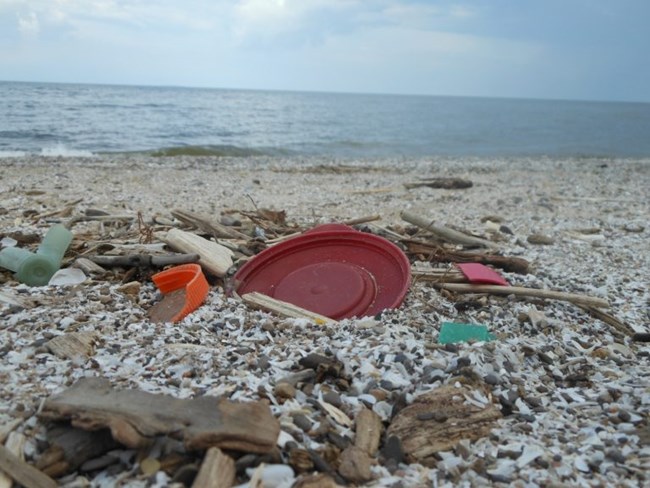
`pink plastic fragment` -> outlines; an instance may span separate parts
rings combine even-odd
[[[460,269],[460,270],[471,284],[491,284],[505,286],[509,286],[509,283],[498,273],[491,268],[479,263],[456,263],[455,266]]]

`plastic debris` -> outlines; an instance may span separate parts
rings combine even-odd
[[[441,327],[439,337],[439,343],[444,344],[473,341],[489,341],[496,338],[488,332],[487,326],[476,324],[465,324],[448,322],[444,322]]]

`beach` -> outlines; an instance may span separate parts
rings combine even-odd
[[[236,463],[236,484],[248,483],[261,464],[292,466],[293,475],[275,486],[330,486],[347,481],[359,486],[642,486],[648,483],[650,464],[650,345],[631,336],[650,332],[650,204],[650,160],[605,158],[423,158],[335,159],[323,157],[156,157],[106,155],[94,157],[29,157],[0,159],[0,237],[33,251],[49,226],[66,223],[75,236],[62,264],[71,267],[78,257],[136,247],[146,236],[155,245],[160,234],[175,226],[194,232],[171,215],[172,210],[185,210],[238,224],[260,209],[286,212],[286,227],[299,232],[321,224],[380,216],[358,227],[361,231],[430,238],[399,217],[405,211],[493,243],[498,254],[528,260],[528,274],[499,270],[511,285],[585,295],[610,302],[606,312],[630,330],[628,334],[570,302],[513,296],[467,295],[437,289],[425,280],[414,279],[401,307],[375,316],[325,323],[282,317],[246,306],[236,295],[227,297],[222,280],[212,276],[207,301],[177,324],[150,322],[146,312],[160,297],[148,270],[129,274],[123,267],[72,285],[32,287],[19,283],[10,271],[0,269],[0,433],[23,436],[26,462],[37,465],[48,447],[46,422],[40,415],[44,402],[86,377],[106,378],[112,387],[189,399],[205,396],[245,402],[266,402],[282,430],[275,449],[268,453],[226,452]],[[482,392],[468,403],[494,407],[499,414],[480,437],[462,440],[419,461],[392,446],[386,431],[399,413],[425,394],[445,386]],[[117,446],[55,476],[62,486],[187,486],[179,471],[196,474],[205,450],[187,451],[179,441],[162,436],[140,450]],[[370,455],[370,472],[354,480],[340,464],[357,436],[354,420],[364,408],[377,414],[382,431],[378,446]],[[439,345],[439,330],[443,322],[485,324],[494,341]],[[300,361],[313,353],[337,363],[337,371],[281,388],[284,379],[305,370]],[[72,357],[54,353],[50,341],[71,333],[88,340],[85,354]],[[417,185],[425,178],[459,178],[473,183],[470,188],[440,189]],[[278,237],[261,229],[257,236],[261,243]],[[419,264],[445,269],[451,261]],[[318,484],[309,485],[312,473],[324,473]],[[19,235],[34,235],[38,238],[20,243]],[[408,254],[412,262],[429,256]],[[303,452],[310,462],[297,462]]]

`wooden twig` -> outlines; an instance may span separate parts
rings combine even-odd
[[[347,220],[342,222],[343,224],[351,226],[354,225],[376,221],[381,219],[381,215],[368,215],[370,216],[366,216],[354,219]]]
[[[101,255],[88,257],[91,261],[97,264],[107,266],[142,267],[163,267],[169,265],[178,264],[195,263],[200,260],[200,256],[194,252],[189,254],[150,255],[144,254],[120,255],[115,256],[109,255]]]
[[[241,297],[244,302],[251,306],[269,311],[288,318],[305,318],[311,320],[320,325],[327,323],[335,323],[336,321],[330,318],[307,310],[292,304],[282,301],[273,298],[258,292],[253,292],[245,294]]]
[[[472,187],[473,185],[472,181],[466,180],[459,178],[440,177],[438,178],[428,178],[421,181],[408,183],[404,184],[405,188],[410,189],[416,188],[424,186],[437,189],[464,189]]]
[[[494,249],[500,247],[496,244],[481,238],[474,237],[459,231],[447,227],[436,225],[431,221],[407,211],[401,212],[401,218],[406,221],[423,229],[431,232],[437,236],[449,242],[476,247],[486,247]]]
[[[609,307],[609,301],[600,298],[551,290],[527,288],[521,287],[490,285],[480,285],[447,283],[440,283],[433,285],[439,288],[459,293],[482,293],[505,296],[510,295],[539,298],[550,299],[569,302],[580,305],[585,305],[589,307],[605,308]]]
[[[214,236],[214,237],[250,240],[251,237],[236,230],[222,224],[211,217],[183,210],[177,209],[170,212],[174,217],[205,232]]]
[[[23,461],[4,446],[0,444],[0,469],[15,481],[27,488],[57,488],[58,484],[51,478],[32,466]]]
[[[596,318],[609,325],[624,336],[631,336],[635,334],[635,331],[628,325],[622,322],[612,315],[605,312],[594,307],[578,304],[578,306]]]
[[[236,471],[234,460],[230,457],[226,455],[217,447],[212,447],[207,450],[198,474],[193,483],[191,488],[229,488],[234,485]]]
[[[411,267],[411,275],[416,279],[423,281],[451,283],[466,283],[467,279],[461,271],[455,268],[445,268],[423,269],[415,267]]]

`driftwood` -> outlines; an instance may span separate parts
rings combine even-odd
[[[467,246],[478,247],[485,247],[495,249],[499,247],[496,243],[469,235],[459,231],[443,226],[435,225],[433,221],[427,219],[406,211],[401,212],[402,219],[416,226],[433,233],[438,237],[446,241]]]
[[[221,245],[203,238],[195,234],[177,229],[171,229],[164,235],[160,236],[163,241],[179,252],[191,254],[198,254],[200,257],[200,264],[205,271],[216,276],[223,277],[232,265],[232,251]]]
[[[24,420],[22,418],[18,418],[4,424],[0,426],[0,444],[3,444],[7,438],[19,425],[23,423]]]
[[[460,178],[444,177],[440,177],[436,178],[428,178],[418,182],[406,183],[403,185],[408,189],[410,189],[424,186],[437,189],[464,189],[472,187],[473,185],[472,181],[466,180]]]
[[[226,455],[218,448],[212,447],[207,450],[199,472],[192,485],[192,488],[231,488],[234,484],[236,471],[234,462],[232,458]]]
[[[465,398],[472,398],[473,391],[465,386],[458,388],[448,385],[436,389],[415,398],[412,404],[406,407],[397,414],[387,430],[387,437],[396,436],[400,441],[408,462],[416,462],[429,466],[435,465],[437,461],[434,456],[437,452],[450,450],[463,439],[475,440],[488,435],[494,424],[502,415],[496,405],[490,402],[484,405],[476,401],[468,402]],[[484,397],[486,392],[480,391]]]
[[[249,240],[251,237],[232,228],[224,225],[209,216],[198,214],[183,210],[177,209],[171,212],[172,215],[179,220],[185,223],[193,226],[217,238],[225,238]]]
[[[32,466],[23,461],[6,447],[0,445],[0,471],[2,471],[15,481],[26,488],[57,488],[58,484],[51,478]]]
[[[244,302],[250,306],[263,309],[277,314],[283,317],[294,318],[305,318],[311,320],[320,325],[327,323],[335,323],[336,321],[330,318],[310,311],[287,302],[281,301],[258,292],[250,292],[241,297]]]
[[[429,261],[447,263],[451,262],[460,263],[474,262],[493,266],[504,270],[504,271],[522,274],[528,274],[530,265],[529,262],[523,258],[502,256],[484,253],[480,253],[448,250],[438,245],[423,242],[416,240],[406,239],[401,241],[406,245],[409,252],[413,254],[421,254],[426,256]]]
[[[566,301],[579,305],[585,305],[590,307],[605,308],[609,307],[609,301],[596,297],[550,290],[508,286],[490,285],[456,284],[458,283],[437,283],[435,287],[459,293],[482,293],[505,296],[510,295]]]
[[[106,255],[90,256],[88,259],[97,264],[105,266],[142,267],[162,267],[170,265],[194,263],[200,261],[200,256],[194,252],[190,254],[149,255],[145,254],[119,255]]]
[[[280,430],[279,423],[272,414],[267,404],[263,402],[237,402],[205,396],[191,399],[178,399],[168,395],[157,395],[137,390],[114,390],[108,380],[100,378],[82,378],[67,390],[46,400],[40,414],[42,418],[57,421],[70,420],[73,426],[87,430],[110,429],[114,439],[130,448],[138,448],[148,445],[155,436],[166,435],[183,441],[187,450],[198,450],[213,447],[258,453],[267,453],[275,446]]]

